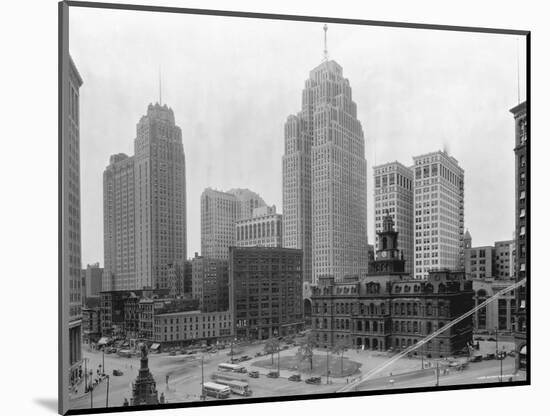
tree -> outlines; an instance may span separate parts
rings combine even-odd
[[[316,341],[312,333],[309,333],[306,338],[304,342],[301,343],[298,349],[298,355],[300,360],[308,359],[310,366],[310,372],[313,368],[313,363],[314,349],[316,346]]]
[[[274,363],[274,354],[278,352],[279,347],[279,343],[277,339],[271,338],[266,343],[264,349],[267,354],[271,354],[271,356],[272,366]]]
[[[341,375],[343,375],[343,365],[344,353],[348,350],[348,346],[344,339],[340,338],[335,344],[332,350],[332,352],[337,353],[335,354],[340,354],[341,371]]]

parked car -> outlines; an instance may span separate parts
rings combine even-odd
[[[482,342],[483,338],[483,337],[478,336],[473,339],[476,341],[480,341],[481,340]]]
[[[255,370],[248,372],[248,376],[252,378],[259,378],[259,372]]]
[[[486,341],[495,342],[496,342],[496,338],[492,337],[490,337],[486,339],[488,340]]]
[[[279,372],[275,371],[272,371],[267,374],[268,379],[269,378],[278,378],[279,376]]]
[[[240,357],[240,361],[243,362],[241,361],[246,361],[251,359],[252,358],[247,355],[244,355]]]
[[[483,357],[482,355],[475,355],[470,358],[471,363],[472,362],[478,362],[482,361]]]
[[[169,354],[169,356],[175,356],[176,355],[176,351],[170,351]]]
[[[286,350],[290,348],[289,345],[283,345],[281,348],[281,350]]]
[[[295,374],[291,375],[288,379],[289,381],[293,381],[297,382],[301,381],[301,375],[299,374]]]
[[[487,353],[484,358],[486,360],[492,360],[496,358],[495,354],[493,353]]]
[[[255,355],[255,357],[261,357],[263,355],[262,352],[256,352]]]
[[[113,372],[113,376],[122,376],[123,374],[123,372],[122,371],[118,369],[114,369]]]
[[[321,377],[312,377],[307,379],[304,381],[308,384],[321,384]]]

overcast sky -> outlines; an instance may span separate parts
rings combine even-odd
[[[81,165],[82,265],[103,261],[102,175],[111,154],[122,152],[132,155],[137,122],[146,112],[148,103],[159,101],[159,66],[162,73],[162,101],[174,110],[176,122],[181,128],[186,159],[188,258],[200,249],[200,195],[206,186],[222,190],[238,187],[251,189],[282,211],[282,176],[283,128],[286,117],[300,110],[302,91],[310,70],[322,62],[323,32],[321,23],[314,23],[93,9],[70,7],[70,52],[84,80],[80,93],[81,109]],[[365,135],[368,182],[368,235],[370,244],[374,241],[372,166],[396,159],[409,167],[413,156],[446,148],[465,170],[465,225],[472,235],[474,245],[490,245],[499,240],[512,239],[514,225],[514,122],[509,110],[518,103],[518,55],[520,60],[519,79],[520,100],[525,98],[525,57],[524,38],[518,36],[329,24],[328,37],[329,56],[343,67],[344,76],[349,79]]]

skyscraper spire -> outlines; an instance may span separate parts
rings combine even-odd
[[[327,61],[328,59],[327,40],[327,33],[328,27],[326,24],[323,26],[324,34],[324,61]]]
[[[159,65],[159,104],[162,105],[162,79],[161,68]]]

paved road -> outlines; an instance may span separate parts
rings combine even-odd
[[[467,369],[460,371],[452,369],[445,375],[439,375],[439,386],[449,386],[465,384],[472,384],[491,383],[498,382],[500,378],[500,362],[497,360],[490,360],[477,363],[470,363]],[[428,372],[424,375],[412,378],[396,376],[370,380],[358,385],[357,390],[372,390],[421,387],[430,387],[436,385],[436,379],[435,370]],[[507,382],[512,377],[514,381],[521,379],[522,375],[514,376],[514,369],[515,363],[513,358],[509,357],[503,361],[503,382]]]

